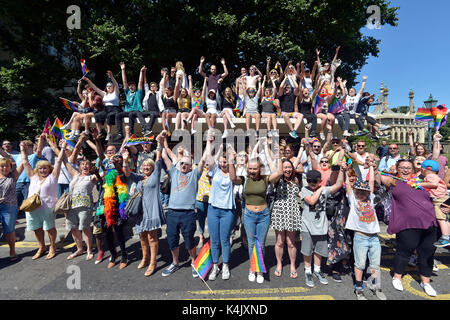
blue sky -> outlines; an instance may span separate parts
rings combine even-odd
[[[403,105],[408,105],[409,101],[408,95],[411,87],[415,93],[414,101],[417,108],[423,105],[423,101],[428,99],[430,92],[439,104],[445,104],[450,108],[450,24],[449,20],[450,0],[432,0],[428,1],[412,0],[391,0],[391,6],[400,7],[398,14],[399,19],[397,27],[383,26],[379,29],[371,30],[367,28],[362,29],[363,34],[381,40],[379,57],[370,57],[356,80],[361,83],[363,74],[368,76],[366,91],[379,94],[381,80],[389,90],[388,102],[391,108]]]

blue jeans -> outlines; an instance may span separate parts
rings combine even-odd
[[[206,218],[208,213],[208,203],[199,201],[196,201],[197,216],[199,233],[202,234],[204,233],[205,225]]]
[[[216,264],[218,263],[220,255],[220,247],[222,247],[222,257],[223,263],[228,264],[230,253],[231,246],[230,245],[230,237],[231,233],[234,223],[235,218],[234,213],[232,209],[223,209],[214,207],[210,204],[208,208],[208,227],[210,236],[211,244],[211,252],[213,263]]]
[[[270,221],[270,211],[268,207],[262,211],[258,212],[253,212],[245,208],[244,213],[244,225],[248,241],[249,258],[251,258],[252,253],[255,240],[255,235],[257,236],[261,246],[263,255],[264,257],[265,249],[265,243],[267,234],[269,229]]]
[[[10,234],[14,232],[15,232],[15,225],[17,218],[18,213],[18,209],[17,205],[9,205],[2,203],[0,205],[0,222],[2,225],[4,234]]]
[[[354,253],[355,267],[360,270],[364,270],[365,269],[367,257],[369,258],[369,263],[371,268],[375,269],[379,269],[380,265],[381,255],[381,246],[377,235],[373,236],[366,236],[359,234],[355,231],[353,242],[353,249]]]
[[[194,240],[194,234],[196,230],[196,219],[194,210],[177,210],[169,209],[167,214],[166,225],[167,240],[169,245],[170,250],[173,251],[179,247],[179,242],[180,238],[179,235],[181,231],[185,244],[187,250],[190,250],[195,247]]]
[[[164,206],[164,205],[168,206],[169,200],[169,196],[168,194],[164,194],[161,192],[160,191],[160,196],[162,205]]]
[[[16,190],[17,204],[19,208],[24,200],[28,198],[28,196],[29,182],[17,182],[16,185]]]

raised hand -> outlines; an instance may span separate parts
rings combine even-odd
[[[336,49],[336,53],[338,53],[341,47],[342,46],[338,46]]]
[[[125,148],[122,152],[123,160],[126,161],[129,159],[129,152],[127,148]]]
[[[319,56],[320,52],[317,48],[316,51],[317,56]]]
[[[365,81],[369,78],[367,76],[363,76],[363,81]]]
[[[267,56],[267,62],[270,62],[271,61],[271,57],[269,56]]]
[[[111,71],[109,69],[107,72],[108,77],[111,78],[113,77],[113,75]]]
[[[204,63],[205,59],[205,58],[203,55],[200,59],[200,63]]]
[[[148,69],[145,67],[145,65],[141,68],[141,72],[144,72]]]
[[[124,70],[125,68],[125,63],[123,62],[118,63],[120,64],[121,70]]]
[[[225,59],[223,58],[221,58],[221,61],[220,61],[222,65],[225,65]]]
[[[156,137],[156,141],[160,144],[162,144],[164,140],[165,136],[164,138],[164,131],[162,132]]]
[[[188,80],[191,81],[192,81],[192,76],[190,75],[188,75]]]

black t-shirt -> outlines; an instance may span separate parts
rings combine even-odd
[[[295,100],[296,96],[293,94],[291,93],[288,95],[283,94],[283,95],[279,97],[280,105],[282,113],[283,112],[291,113],[294,112],[295,108]]]
[[[311,114],[312,112],[312,100],[311,98],[309,102],[307,102],[304,100],[301,101],[299,105],[299,112],[303,114]]]
[[[223,93],[220,94],[222,103],[222,110],[226,108],[234,109],[236,105],[237,101],[237,97],[235,93],[233,92],[232,94],[234,98],[233,102],[229,101],[224,97]]]

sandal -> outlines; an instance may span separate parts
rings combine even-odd
[[[148,277],[152,275],[154,272],[156,268],[156,263],[155,265],[151,264],[153,265],[150,265],[144,274],[144,276]]]
[[[88,252],[87,256],[86,257],[86,261],[88,261],[94,258],[94,254],[92,252]]]
[[[150,264],[150,261],[146,259],[144,260],[143,258],[137,268],[138,269],[142,269]]]
[[[41,257],[45,254],[45,248],[44,250],[40,251],[42,250],[38,250],[36,254],[32,257],[32,260],[35,260]]]
[[[296,271],[291,271],[290,274],[290,278],[295,279],[299,276],[298,275]]]
[[[84,252],[77,251],[73,253],[67,257],[67,260],[71,260],[75,258],[76,257],[80,256],[84,254]]]
[[[56,252],[49,252],[45,259],[45,260],[49,260],[53,259],[56,255]]]
[[[282,271],[281,271],[277,269],[276,269],[274,273],[275,276],[280,277],[281,277],[282,273]]]
[[[128,258],[127,256],[124,260],[124,257],[122,257],[119,267],[120,270],[124,269],[128,264]]]

